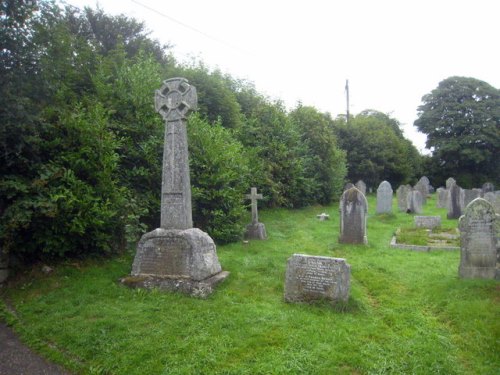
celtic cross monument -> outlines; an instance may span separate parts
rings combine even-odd
[[[165,120],[165,130],[161,198],[161,227],[143,235],[139,242],[130,277],[121,280],[126,284],[133,287],[154,288],[177,291],[200,297],[204,297],[211,293],[215,285],[226,278],[229,273],[222,270],[217,256],[215,244],[208,234],[192,226],[191,189],[189,173],[188,150],[186,123],[187,115],[197,107],[197,95],[195,87],[189,85],[185,78],[173,78],[164,81],[162,87],[155,93],[155,108]]]

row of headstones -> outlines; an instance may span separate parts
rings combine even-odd
[[[439,208],[448,208],[447,217],[450,219],[455,219],[460,217],[469,203],[475,199],[480,197],[485,199],[490,202],[497,213],[500,213],[500,191],[495,191],[494,185],[489,182],[483,184],[482,188],[466,189],[462,189],[453,178],[449,178],[446,182],[446,188],[441,187],[436,190],[437,195],[436,206]]]
[[[496,214],[491,204],[485,199],[477,198],[466,207],[465,214],[459,219],[459,225],[461,240],[461,257],[458,273],[460,278],[471,278],[500,279],[500,215]],[[326,299],[335,302],[345,302],[349,299],[351,267],[344,258],[336,258],[321,256],[312,256],[301,254],[295,254],[287,260],[285,283],[285,301],[290,302],[307,302]],[[350,215],[364,211],[366,198],[363,202],[364,195],[357,189],[353,187],[344,192],[341,201],[341,229],[348,219],[343,214]],[[359,214],[352,216],[359,218],[355,226],[359,229],[363,222]],[[340,242],[351,236],[341,235]],[[365,242],[367,237],[359,233],[358,240],[362,237]]]

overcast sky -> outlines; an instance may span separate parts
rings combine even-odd
[[[425,136],[417,132],[413,125],[422,96],[430,92],[444,79],[455,75],[476,78],[487,82],[495,87],[500,87],[500,1],[496,0],[341,0],[251,0],[99,0],[65,0],[70,4],[80,7],[87,6],[95,8],[97,4],[109,14],[123,14],[144,21],[154,38],[174,46],[173,53],[177,60],[184,61],[194,58],[200,59],[211,68],[218,68],[236,78],[246,79],[254,83],[259,92],[273,99],[281,99],[291,109],[299,102],[335,116],[346,112],[345,83],[349,79],[351,113],[356,114],[365,109],[375,109],[388,114],[402,122],[406,137],[411,139],[419,150],[425,152]]]

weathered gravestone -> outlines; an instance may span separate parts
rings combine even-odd
[[[420,192],[422,196],[422,200],[423,204],[425,204],[427,200],[427,198],[429,194],[429,183],[430,185],[428,178],[424,175],[417,183],[414,187],[414,189],[420,191]]]
[[[483,195],[489,192],[494,192],[495,190],[494,184],[490,182],[485,182],[487,183],[484,183],[481,190]]]
[[[499,218],[495,213],[490,203],[481,198],[477,198],[468,205],[465,210],[465,214],[459,219],[459,226],[461,237],[461,257],[459,269],[459,276],[462,278],[482,278],[489,279],[500,278],[500,274],[497,268],[497,257],[499,249],[497,246],[498,226],[496,222]]]
[[[463,205],[463,211],[467,205],[475,199],[482,196],[482,190],[480,189],[463,189],[464,200]]]
[[[496,213],[496,214],[500,214],[500,191],[495,191],[497,192],[488,192],[484,194],[484,199],[488,201],[493,207]]]
[[[437,228],[441,226],[441,217],[439,216],[415,216],[414,219],[414,223],[416,228],[423,228],[430,229]]]
[[[463,209],[464,205],[464,193],[462,188],[461,188],[456,184],[452,184],[448,190],[447,201],[447,219],[458,219],[462,214]]]
[[[359,180],[355,185],[355,187],[359,190],[366,196],[366,185],[363,180]]]
[[[408,194],[412,189],[413,188],[409,185],[400,185],[396,191],[396,194],[398,203],[398,207],[399,211],[404,212],[406,212],[408,208],[407,202],[407,198]]]
[[[379,214],[388,213],[392,213],[392,205],[393,191],[391,185],[388,181],[382,181],[377,189],[376,213]]]
[[[448,191],[444,188],[441,187],[436,190],[436,197],[437,195],[436,203],[436,207],[439,208],[446,208],[446,203]]]
[[[366,225],[368,206],[366,198],[359,190],[353,187],[344,192],[341,197],[339,206],[340,212],[340,233],[339,242],[342,243],[363,244],[367,244]]]
[[[343,189],[344,191],[348,190],[353,187],[355,187],[355,185],[349,182],[344,185],[344,189]]]
[[[166,122],[163,162],[161,208],[161,227],[143,235],[138,244],[136,255],[132,267],[131,277],[121,280],[127,285],[135,287],[156,288],[181,292],[195,296],[204,297],[211,293],[216,284],[225,279],[229,273],[222,270],[216,252],[215,244],[208,234],[196,228],[192,228],[191,197],[191,190],[189,174],[187,133],[185,120],[189,111],[197,109],[197,90],[183,78],[174,78],[164,81],[161,89],[155,92],[155,107]]]
[[[320,256],[311,256],[300,254],[295,254],[288,259],[285,280],[285,286],[284,299],[288,302],[311,302],[317,300],[330,300],[334,302],[347,302],[349,297],[350,285],[350,265],[346,263],[346,259]]]
[[[417,190],[412,190],[408,193],[407,198],[407,210],[406,212],[410,213],[414,213],[418,214],[422,213],[422,210],[423,200],[421,192]]]
[[[265,226],[264,224],[258,221],[258,215],[257,200],[263,199],[262,194],[257,194],[257,189],[254,187],[251,188],[251,193],[246,195],[246,198],[251,200],[251,204],[252,222],[246,227],[246,231],[244,235],[245,239],[252,239],[265,240],[267,237]]]
[[[446,180],[446,189],[449,190],[452,185],[455,184],[456,184],[456,180],[453,178],[451,177]]]

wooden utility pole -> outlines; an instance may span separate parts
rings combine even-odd
[[[346,80],[345,90],[346,94],[346,117],[348,123],[349,121],[349,116],[350,118],[349,109],[349,83],[347,79]]]

